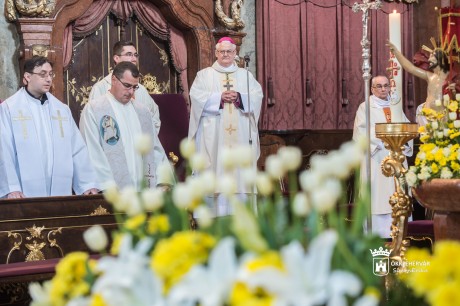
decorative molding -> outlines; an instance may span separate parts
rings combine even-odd
[[[56,5],[56,0],[40,0],[36,1],[14,0],[7,0],[5,3],[5,16],[7,20],[11,22],[16,20],[21,17],[31,18],[32,17],[49,17],[54,10]]]
[[[102,207],[100,204],[90,215],[90,216],[94,216],[109,215],[109,213],[107,209]]]
[[[223,9],[222,0],[216,0],[215,13],[218,17],[218,21],[228,30],[233,30],[238,31],[244,28],[245,24],[241,18],[241,8],[245,2],[242,0],[232,0],[230,7],[231,18],[226,15]]]
[[[418,3],[418,0],[385,0],[383,1],[390,2],[402,2],[408,4]]]

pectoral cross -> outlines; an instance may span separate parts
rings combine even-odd
[[[229,135],[233,134],[231,133],[237,130],[237,129],[232,127],[231,123],[229,127],[225,129],[229,134]]]
[[[20,116],[12,118],[14,122],[15,121],[21,121],[23,135],[24,139],[27,139],[28,137],[27,125],[25,121],[32,120],[32,119],[33,118],[24,116],[21,110],[18,111],[19,115]]]
[[[228,92],[229,90],[234,86],[230,84],[229,74],[227,72],[226,77],[226,81],[225,79],[226,84],[222,87],[225,87]]]
[[[67,121],[67,118],[65,117],[61,117],[60,110],[57,110],[57,114],[58,114],[56,118],[56,116],[52,116],[53,121],[54,120],[58,120],[59,121],[59,125],[62,139],[64,136],[64,132],[62,123],[63,121]]]

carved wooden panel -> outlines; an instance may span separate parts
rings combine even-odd
[[[83,38],[73,38],[73,55],[70,67],[64,74],[64,89],[65,95],[64,100],[71,108],[75,121],[79,122],[80,113],[87,102],[90,90],[95,83],[105,77],[113,68],[113,60],[112,47],[118,40],[130,40],[135,44],[139,54],[138,66],[142,76],[141,82],[151,94],[172,93],[180,92],[178,73],[173,66],[171,60],[170,47],[167,41],[162,40],[149,34],[134,17],[121,26],[117,24],[115,17],[110,14],[96,32]]]

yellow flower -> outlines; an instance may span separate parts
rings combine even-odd
[[[418,133],[425,133],[426,131],[426,130],[425,126],[420,126],[418,129]]]
[[[69,254],[60,261],[56,267],[56,274],[51,283],[50,298],[54,305],[64,305],[69,299],[89,294],[90,290],[90,285],[84,280],[89,272],[88,269],[90,266],[88,262],[89,255],[83,252],[75,252]]]
[[[448,108],[451,112],[456,112],[458,109],[458,103],[455,101],[453,100],[449,103]]]
[[[271,305],[273,301],[273,297],[267,292],[261,288],[255,288],[251,289],[242,282],[237,282],[232,289],[230,297],[230,305]],[[268,251],[246,263],[246,267],[249,272],[254,272],[264,268],[275,268],[284,271],[284,267],[279,253],[272,251]]]
[[[428,300],[432,306],[443,306],[460,305],[460,282],[454,283],[446,283],[430,294],[428,296]]]
[[[206,233],[186,231],[184,232],[178,232],[168,239],[160,240],[153,252],[151,259],[150,265],[157,275],[163,280],[165,293],[180,280],[189,270],[193,265],[205,263],[211,250],[214,246],[216,242],[214,237]]]
[[[102,295],[98,294],[95,294],[91,297],[90,306],[107,306],[104,299],[103,299]]]
[[[145,223],[146,219],[146,215],[144,214],[139,214],[137,215],[132,217],[126,220],[125,224],[124,225],[125,228],[131,231],[134,231],[138,229]]]
[[[149,234],[164,233],[168,232],[170,228],[169,220],[167,215],[163,214],[159,215],[150,217],[148,221],[147,231]]]
[[[432,163],[431,166],[432,173],[435,174],[439,172],[439,168],[437,164],[436,163]]]
[[[118,232],[116,232],[115,234],[114,232],[113,240],[110,251],[110,254],[114,255],[118,255],[120,246],[124,236],[122,233]]]

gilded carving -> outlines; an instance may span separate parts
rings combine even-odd
[[[169,58],[165,50],[161,49],[160,48],[159,52],[161,56],[160,59],[162,60],[163,64],[163,66],[167,66],[169,61]]]
[[[47,46],[39,44],[32,46],[32,55],[34,56],[36,55],[40,56],[47,57],[48,51],[49,50]]]
[[[109,213],[107,209],[102,207],[100,204],[90,215],[92,216],[109,215]]]
[[[28,305],[30,302],[30,297],[28,291],[29,282],[0,282],[0,297],[8,297],[9,301],[2,299],[1,302],[4,302],[0,305]]]
[[[56,0],[7,0],[5,4],[5,16],[8,21],[15,21],[19,17],[49,17],[54,10],[56,4]]]
[[[32,244],[25,244],[26,248],[30,251],[27,255],[25,260],[26,262],[43,260],[46,258],[41,250],[42,249],[47,245],[43,242],[39,243],[35,240],[34,239]]]
[[[173,166],[175,166],[179,160],[178,156],[173,153],[175,152],[169,152],[168,156]]]
[[[245,23],[241,20],[241,8],[245,2],[242,0],[232,0],[230,8],[231,17],[228,17],[224,12],[222,4],[222,0],[216,0],[215,11],[219,21],[226,29],[239,31],[245,27]]]
[[[169,85],[170,87],[169,81],[167,82],[157,83],[157,81],[156,76],[152,76],[151,74],[147,74],[142,77],[142,78],[141,82],[145,87],[149,93],[150,94],[160,94],[167,93],[169,90]]]
[[[80,103],[81,106],[84,106],[88,103],[89,97],[90,92],[92,88],[92,84],[91,86],[82,86],[78,88],[76,85],[76,81],[74,77],[72,80],[67,80],[67,85],[72,96],[74,97],[76,102]],[[102,76],[98,78],[94,76],[91,77],[91,82],[94,84],[99,81],[104,77]]]
[[[36,227],[34,224],[32,228],[26,228],[30,235],[30,237],[26,237],[26,240],[30,240],[34,238],[41,239],[43,239],[41,235],[41,233],[44,229],[45,228],[44,226],[40,227]]]
[[[60,253],[60,256],[63,257],[64,255],[64,253],[61,248],[57,243],[57,241],[56,239],[52,239],[51,236],[54,236],[59,233],[60,235],[62,232],[62,227],[59,227],[58,229],[50,231],[48,234],[47,238],[50,245],[50,247],[54,247],[58,249]]]
[[[13,246],[8,253],[6,263],[9,263],[9,261],[11,254],[16,250],[20,251],[19,250],[22,243],[22,237],[19,233],[9,232],[8,233],[8,238],[12,237],[13,238],[9,240],[12,240],[13,244]]]

